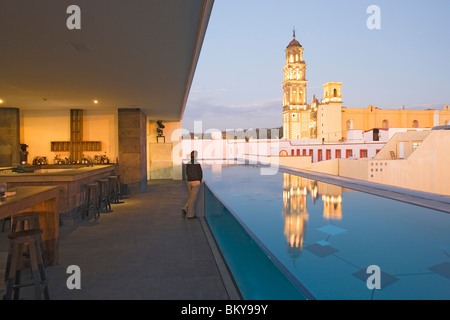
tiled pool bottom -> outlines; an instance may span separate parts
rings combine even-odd
[[[318,299],[450,299],[450,216],[446,213],[363,193],[281,172],[270,176],[261,176],[259,167],[244,165],[237,165],[222,168],[216,172],[204,167],[204,178],[208,186],[233,214],[270,252],[277,262],[281,263],[287,274],[293,275],[307,293]],[[260,281],[259,287],[269,286],[269,299],[301,299],[295,291],[290,297],[280,284],[278,293],[276,281],[257,277],[258,272],[266,262],[254,258],[254,264],[245,266],[248,271],[242,277],[252,274],[250,282]],[[381,270],[381,289],[368,289],[366,282],[369,276],[366,268],[371,265],[379,266]],[[206,217],[209,224],[224,234],[228,231],[226,222],[214,222],[214,214],[207,206]],[[233,256],[233,250],[244,247],[238,242],[248,240],[237,237],[234,241],[234,246],[220,248],[223,253]],[[259,295],[251,291],[246,299],[266,299],[262,291]],[[239,269],[239,257],[234,263]]]

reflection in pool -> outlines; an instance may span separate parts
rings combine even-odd
[[[450,216],[446,213],[417,206],[309,179],[297,175],[280,172],[270,176],[261,176],[257,167],[245,165],[234,165],[213,171],[205,167],[204,178],[211,190],[255,236],[286,269],[293,276],[317,299],[450,299],[450,234]],[[366,268],[371,265],[378,265],[381,270],[381,289],[368,289],[366,282],[369,276]]]

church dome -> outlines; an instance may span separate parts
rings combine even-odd
[[[294,38],[289,44],[287,47],[287,48],[294,47],[302,47],[300,43],[295,39],[295,36]]]

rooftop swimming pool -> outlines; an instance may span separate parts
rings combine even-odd
[[[450,299],[450,214],[305,178],[295,174],[279,172],[273,175],[260,175],[260,167],[248,165],[232,165],[219,168],[204,166],[205,194],[205,215],[212,232],[244,299]],[[366,268],[373,265],[378,266],[380,270],[378,274]],[[367,286],[369,278],[371,284],[380,283],[380,289]]]

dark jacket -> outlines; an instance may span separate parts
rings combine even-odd
[[[197,164],[188,163],[186,166],[186,170],[187,178],[188,181],[202,181],[203,175],[201,165],[197,163]]]

